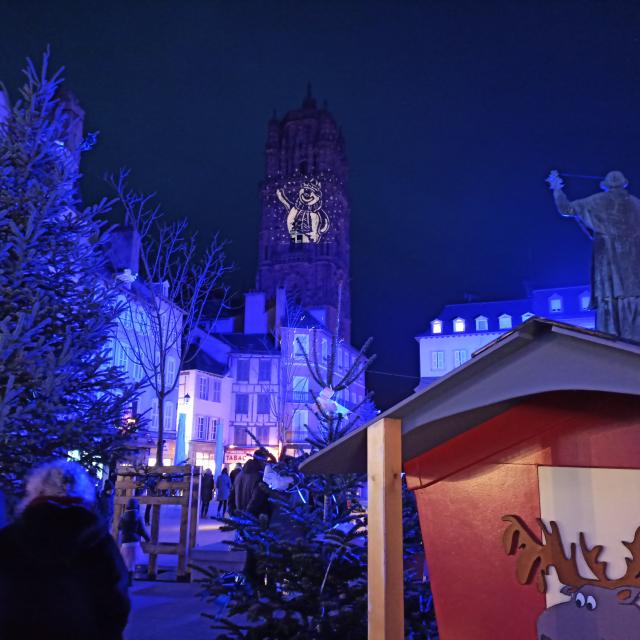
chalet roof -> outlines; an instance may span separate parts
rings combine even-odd
[[[593,391],[640,395],[640,345],[620,340],[610,335],[538,318],[532,318],[476,352],[468,362],[398,404],[376,418],[402,418],[402,450],[403,462],[414,458],[475,427],[528,397],[556,391]],[[366,472],[368,425],[364,425],[303,462],[304,471],[312,473]]]

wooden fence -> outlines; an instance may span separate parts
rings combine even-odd
[[[142,543],[143,550],[149,554],[148,579],[156,580],[158,555],[167,554],[178,556],[177,573],[177,580],[188,582],[191,578],[188,566],[191,549],[195,546],[198,522],[201,468],[193,465],[153,467],[139,467],[120,465],[117,469],[117,478],[115,487],[114,514],[112,533],[116,541],[118,537],[118,524],[130,498],[135,497],[142,506],[151,505],[151,518],[150,543]],[[162,505],[180,505],[180,528],[178,541],[159,541],[160,514]]]

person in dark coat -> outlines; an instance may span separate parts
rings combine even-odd
[[[218,502],[217,517],[224,517],[226,511],[231,489],[231,482],[227,468],[225,466],[216,480],[216,498]]]
[[[120,533],[121,549],[122,556],[127,567],[129,578],[129,586],[132,585],[135,568],[139,554],[141,537],[148,542],[150,538],[144,526],[140,513],[140,509],[138,500],[131,497],[128,501],[125,512],[120,520],[118,528]]]
[[[130,609],[127,585],[127,571],[116,544],[99,517],[94,513],[95,489],[91,480],[80,464],[64,461],[56,461],[35,469],[27,481],[25,498],[19,508],[19,515],[13,523],[0,531],[0,547],[3,551],[0,566],[0,639],[5,640],[25,640],[32,637],[53,640],[122,640]]]
[[[235,466],[229,474],[232,485],[233,485],[237,476],[241,471],[242,470],[242,466],[240,463],[236,463]]]
[[[269,518],[270,507],[269,498],[269,490],[263,481],[264,468],[269,455],[265,449],[261,448],[254,452],[253,458],[247,461],[234,483],[232,491],[237,515],[238,511],[245,511],[257,517]],[[249,581],[257,581],[257,559],[254,552],[248,547],[243,572]]]
[[[200,493],[201,505],[201,517],[207,517],[209,506],[213,496],[214,480],[211,469],[207,469],[203,475],[201,481]]]

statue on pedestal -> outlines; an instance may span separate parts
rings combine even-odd
[[[547,179],[554,196],[557,209],[561,215],[574,217],[584,226],[593,241],[591,279],[591,307],[596,310],[596,328],[601,331],[640,342],[640,200],[626,192],[627,180],[620,171],[610,171],[601,183],[602,192],[579,200],[569,201],[563,190],[564,183],[558,172],[554,169]]]

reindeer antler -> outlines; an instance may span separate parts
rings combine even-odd
[[[537,520],[544,534],[544,543],[537,537],[531,531],[520,517],[513,515],[509,515],[501,518],[505,521],[510,523],[503,535],[503,545],[508,555],[515,555],[520,550],[516,565],[516,575],[520,584],[530,584],[535,577],[538,591],[542,593],[546,591],[546,576],[551,566],[555,567],[561,582],[566,585],[580,586],[588,582],[581,577],[577,568],[576,559],[576,545],[572,543],[569,558],[565,555],[560,532],[556,522],[551,521],[549,530],[541,519]]]
[[[627,566],[627,570],[625,574],[620,580],[624,582],[623,586],[640,586],[640,527],[638,527],[635,532],[634,539],[630,542],[623,541],[622,543],[631,553],[632,558],[625,558]]]
[[[607,563],[599,559],[604,546],[599,545],[589,548],[583,531],[579,535],[580,550],[588,567],[597,578],[585,578],[581,576],[577,564],[576,554],[577,548],[576,543],[571,543],[569,556],[565,554],[560,532],[556,522],[551,520],[549,529],[541,519],[536,519],[544,534],[544,543],[531,531],[519,516],[509,515],[501,518],[509,524],[503,535],[503,545],[507,554],[514,555],[520,550],[516,565],[516,575],[520,584],[530,584],[535,576],[537,588],[541,592],[546,592],[546,576],[551,566],[555,567],[560,582],[568,586],[579,587],[587,585],[595,585],[607,588],[617,588],[623,586],[640,586],[640,527],[636,530],[633,541],[621,543],[631,552],[631,559],[626,558],[627,568],[625,575],[617,579],[610,579],[607,575]]]

